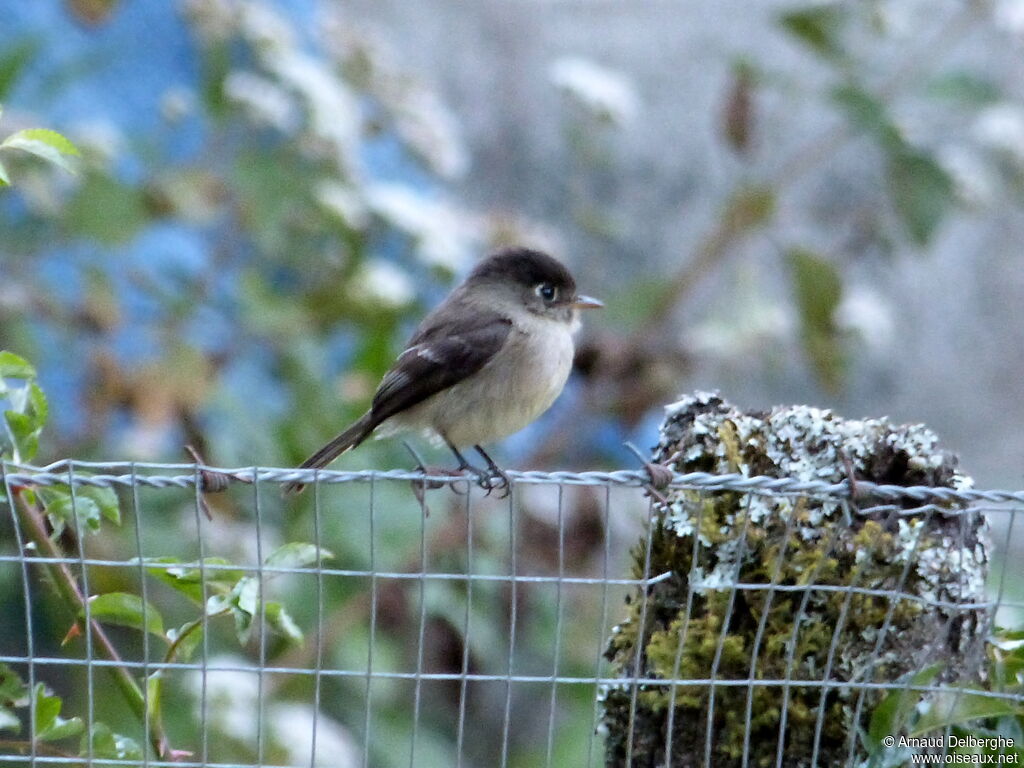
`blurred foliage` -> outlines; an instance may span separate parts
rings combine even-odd
[[[332,554],[313,544],[293,541],[273,549],[255,573],[217,556],[186,564],[172,555],[135,560],[154,578],[190,600],[200,612],[180,626],[167,628],[160,609],[141,594],[118,591],[89,594],[80,590],[67,567],[52,560],[73,556],[71,541],[84,548],[83,538],[100,534],[102,521],[121,526],[120,500],[113,489],[99,486],[54,485],[31,488],[6,484],[5,502],[22,521],[21,529],[30,541],[21,550],[42,552],[50,561],[39,564],[64,612],[74,617],[61,645],[66,646],[89,634],[111,662],[124,662],[121,656],[97,625],[122,626],[153,635],[166,645],[163,664],[189,660],[211,627],[212,619],[231,618],[238,643],[244,647],[251,642],[254,628],[266,629],[300,646],[305,636],[283,602],[265,600],[265,573],[318,565]],[[31,742],[0,742],[3,751],[44,753],[50,742],[63,742],[84,732],[83,718],[61,719],[62,698],[48,691],[40,681],[31,689],[10,666],[0,663],[0,730],[21,731],[21,720],[15,710],[28,707],[33,717]],[[0,444],[0,460],[29,461],[34,454],[47,417],[46,401],[30,363],[8,351],[0,351],[0,402],[5,402],[6,444]],[[158,670],[137,683],[126,667],[114,675],[128,704],[133,705],[157,756],[174,759],[175,752],[166,739],[161,717],[164,670]],[[78,755],[96,758],[141,759],[143,753],[135,739],[113,732],[104,722],[92,720],[90,734],[82,737]]]
[[[942,669],[942,664],[932,665],[905,678],[906,688],[890,691],[873,710],[867,731],[860,733],[861,740],[869,756],[866,768],[891,768],[922,763],[921,754],[934,754],[935,750],[900,744],[905,739],[932,739],[942,743],[953,743],[949,736],[956,737],[956,745],[947,751],[956,756],[945,761],[962,764],[992,762],[1019,764],[1024,760],[1024,708],[1009,696],[1024,702],[1024,631],[996,628],[987,645],[988,661],[983,682],[963,681],[934,692],[923,692],[914,688],[934,685]],[[886,736],[899,739],[895,745],[885,745]],[[988,693],[1003,694],[998,699]],[[907,741],[911,745],[923,742]]]

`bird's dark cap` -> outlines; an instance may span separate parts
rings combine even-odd
[[[546,282],[555,285],[568,295],[574,295],[576,287],[574,279],[565,266],[552,257],[540,251],[521,247],[512,247],[499,250],[488,256],[475,267],[466,282],[488,282],[497,280],[504,281],[510,279],[524,286],[532,286]]]

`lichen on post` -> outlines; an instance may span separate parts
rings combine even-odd
[[[884,692],[874,684],[896,683],[935,663],[939,682],[965,679],[980,656],[989,617],[983,607],[988,560],[987,524],[983,516],[954,502],[926,505],[907,499],[892,503],[790,494],[671,489],[655,502],[650,530],[634,551],[634,576],[673,574],[629,596],[626,619],[614,630],[606,653],[620,682],[604,689],[602,728],[606,736],[606,765],[639,768],[726,768],[743,765],[800,768],[858,765],[865,757],[858,736]],[[847,420],[808,406],[777,407],[768,412],[743,412],[712,393],[695,393],[668,407],[654,459],[678,472],[734,473],[827,481],[967,488],[972,480],[958,470],[955,457],[941,450],[934,433],[922,425],[895,426],[886,419]],[[676,682],[632,684],[633,678]]]

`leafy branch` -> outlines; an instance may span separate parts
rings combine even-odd
[[[115,663],[108,668],[124,700],[147,729],[155,754],[172,759],[188,754],[171,748],[161,717],[162,670],[148,676],[141,687],[102,625],[124,626],[154,635],[167,644],[163,662],[187,661],[202,641],[208,620],[231,616],[239,644],[247,645],[258,617],[263,616],[269,629],[294,643],[303,642],[303,633],[282,603],[265,600],[262,573],[254,575],[220,557],[210,557],[191,563],[168,557],[145,558],[141,563],[149,574],[201,607],[200,615],[179,627],[167,629],[159,609],[139,596],[125,591],[86,595],[68,565],[60,540],[68,531],[75,541],[100,532],[103,521],[120,526],[121,516],[117,494],[109,488],[63,485],[35,488],[7,483],[7,501],[14,504],[23,534],[33,549],[54,562],[36,563],[45,571],[62,604],[75,618],[66,640],[87,632],[106,658]],[[44,744],[83,734],[79,754],[95,758],[140,759],[143,751],[135,741],[96,721],[87,734],[81,718],[60,718],[63,701],[38,682],[32,692],[10,667],[0,665],[0,730],[20,731],[21,721],[14,710],[27,707],[32,712],[31,742],[2,742],[7,747],[40,751]],[[0,351],[0,403],[5,403],[0,440],[0,457],[24,463],[34,458],[49,409],[32,365],[10,352]],[[271,570],[302,568],[333,555],[312,543],[292,542],[276,548],[261,565]]]

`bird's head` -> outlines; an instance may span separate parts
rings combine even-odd
[[[575,280],[565,266],[551,256],[536,250],[516,247],[499,250],[479,263],[467,278],[465,286],[473,290],[484,289],[498,305],[518,306],[535,315],[572,324],[579,309],[603,307],[602,302],[577,292]]]

